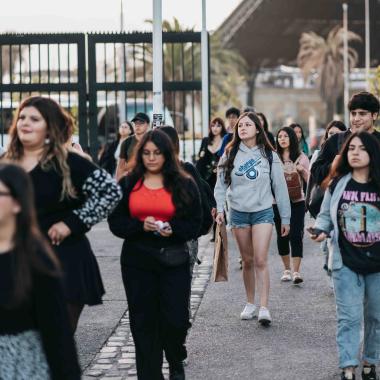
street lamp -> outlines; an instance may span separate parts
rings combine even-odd
[[[344,50],[343,54],[344,62],[344,120],[346,125],[349,125],[349,116],[347,107],[349,99],[349,78],[348,55],[348,7],[347,3],[342,3],[343,11],[343,20],[344,38]]]

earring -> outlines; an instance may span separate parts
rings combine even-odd
[[[50,139],[49,138],[45,138],[44,143],[45,145],[49,145],[50,143]]]

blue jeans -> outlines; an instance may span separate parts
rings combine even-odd
[[[337,342],[339,354],[339,364],[340,368],[353,367],[358,366],[359,362],[358,358],[360,350],[360,334],[364,315],[364,343],[362,360],[375,365],[380,362],[380,273],[361,275],[354,272],[344,265],[341,269],[333,271],[332,275],[334,283],[337,313]]]

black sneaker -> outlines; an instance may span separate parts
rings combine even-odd
[[[346,375],[344,371],[341,373],[341,380],[355,380],[355,374],[352,374],[352,377],[346,377]]]
[[[376,374],[376,366],[374,365],[370,365],[372,366],[365,366],[363,367],[362,376],[362,380],[377,380],[379,379]]]

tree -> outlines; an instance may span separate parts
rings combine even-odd
[[[342,95],[344,84],[343,70],[344,64],[344,29],[339,26],[335,26],[329,33],[326,39],[313,32],[306,33],[302,33],[300,40],[300,47],[297,58],[298,65],[303,73],[305,78],[312,74],[317,74],[316,83],[322,100],[326,102],[327,110],[326,117],[328,122],[332,119],[335,112],[337,99]],[[356,66],[358,59],[358,54],[353,47],[348,47],[348,56],[349,70]],[[354,32],[348,31],[348,41],[361,41],[361,37]]]

